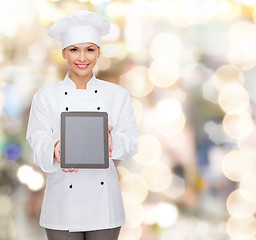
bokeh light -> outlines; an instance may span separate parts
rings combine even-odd
[[[245,112],[238,114],[234,113],[226,114],[223,120],[223,126],[226,133],[231,137],[237,139],[245,138],[250,135],[253,130],[254,127],[253,120],[250,114],[246,112]]]
[[[143,27],[144,25],[141,19],[137,17],[133,16],[134,17],[128,17],[129,21],[126,22],[126,27],[125,25],[124,33],[126,48],[129,52],[133,53],[137,53],[141,54],[141,51],[144,45],[146,40],[144,36],[144,32],[146,32],[146,28],[143,32]]]
[[[234,83],[243,84],[244,82],[244,78],[243,74],[240,69],[232,65],[223,65],[216,70],[214,77],[214,82],[217,89],[220,90],[228,84],[228,85]]]
[[[108,57],[101,56],[98,61],[97,64],[98,70],[102,71],[106,71],[110,69],[112,64],[111,58],[106,58]]]
[[[232,216],[230,217],[227,222],[227,231],[230,237],[232,238],[241,235],[253,236],[255,232],[256,222],[255,218],[252,215],[248,214],[238,214],[240,215]]]
[[[34,61],[42,62],[46,57],[47,56],[46,51],[46,49],[44,48],[42,48],[42,44],[40,43],[34,43],[34,44],[30,46],[28,50],[29,54],[29,57]]]
[[[149,79],[148,68],[142,66],[138,66],[133,68],[120,76],[120,85],[127,89],[132,96],[137,97],[144,97],[146,96],[153,90],[154,86],[150,81]]]
[[[177,232],[179,231],[171,230],[167,230],[169,231],[164,231],[161,236],[160,240],[168,240],[172,239],[179,240],[186,240],[186,238],[187,237],[183,236],[184,235]]]
[[[2,109],[4,107],[5,103],[5,97],[3,93],[3,92],[0,91],[0,109]],[[2,85],[0,85],[0,89],[5,87],[5,84],[3,80],[2,81],[0,84]]]
[[[177,220],[178,216],[178,210],[176,206],[172,204],[164,203],[159,203],[156,207],[156,220],[159,226],[165,228],[172,226]]]
[[[153,192],[161,192],[165,190],[170,186],[172,179],[172,174],[169,168],[165,163],[161,162],[156,162],[152,164],[145,167],[144,168],[142,172],[142,175],[146,182],[149,190]]]
[[[173,1],[171,6],[170,7],[171,10],[169,15],[168,18],[170,22],[174,25],[178,27],[187,27],[191,25],[196,24],[197,20],[198,22],[201,15],[200,12],[200,7],[196,8],[194,6],[195,2],[194,0],[190,1],[186,0],[183,1]]]
[[[19,167],[17,174],[17,176],[20,182],[27,185],[29,189],[33,191],[37,191],[43,188],[45,182],[44,179],[43,175],[40,172],[34,171],[32,167],[28,165],[21,165],[23,166]]]
[[[242,151],[247,152],[245,153],[249,154],[253,156],[256,156],[255,140],[256,134],[256,127],[254,126],[253,130],[249,136],[245,138],[241,139],[240,138],[237,142],[238,148]]]
[[[141,122],[141,121],[143,117],[143,106],[141,102],[137,99],[135,98],[131,98],[131,102],[133,109],[137,124],[140,122]]]
[[[250,6],[255,8],[256,6],[256,4],[254,0],[235,0],[235,2],[240,3],[246,6]]]
[[[122,195],[125,202],[132,204],[139,204],[144,201],[147,196],[148,192],[147,186],[144,180],[140,175],[132,174],[127,174],[121,178],[120,184],[122,188]]]
[[[177,199],[182,197],[183,196],[184,196],[186,190],[186,186],[185,179],[173,173],[172,174],[172,181],[170,185],[166,190],[162,192],[166,197],[173,199]]]
[[[215,3],[215,12],[216,16],[220,19],[227,20],[231,19],[235,17],[239,14],[241,9],[240,10],[240,5],[236,4],[233,3],[227,0],[221,0],[216,2]]]
[[[37,1],[35,4],[36,9],[38,10],[40,23],[43,25],[47,25],[65,16],[65,13],[57,8],[54,3],[49,2],[45,1]]]
[[[230,239],[235,240],[254,240],[255,239],[253,234],[249,235],[250,234],[239,234],[238,236],[234,236]]]
[[[109,34],[106,35],[101,38],[101,41],[106,42],[118,41],[120,37],[120,28],[117,24],[113,23],[110,24],[110,29]]]
[[[214,86],[214,81],[212,76],[211,78],[203,83],[202,90],[203,94],[203,98],[210,102],[215,103],[213,104],[217,104],[218,100],[218,92],[216,88]]]
[[[33,1],[29,0],[23,0],[19,1],[13,0],[9,0],[11,1],[1,1],[0,18],[0,31],[3,35],[11,38],[18,34],[20,28],[28,27],[32,24],[35,13],[33,10]]]
[[[143,223],[146,224],[151,225],[156,224],[163,228],[167,228],[173,225],[177,221],[178,217],[179,214],[178,209],[175,205],[169,203],[163,202],[154,205],[152,204],[146,205],[144,208],[144,216]]]
[[[125,15],[126,8],[125,4],[124,4],[120,2],[115,2],[113,3],[108,5],[106,9],[107,14],[113,18],[117,18],[121,17]]]
[[[251,203],[256,203],[256,191],[255,186],[256,176],[256,172],[254,171],[252,171],[243,178],[240,182],[239,189],[242,196],[245,200]]]
[[[242,69],[247,70],[253,68],[256,64],[256,30],[256,26],[250,22],[246,23],[242,22],[244,23],[240,23],[237,27],[236,24],[233,29],[231,29],[230,35],[230,39],[231,45],[228,52],[228,58],[231,64],[232,64]]]
[[[177,121],[177,118],[178,120],[181,114],[182,116],[182,108],[180,103],[178,100],[171,98],[170,99],[166,99],[159,102],[157,106],[157,114],[161,120],[168,124],[170,124]]]
[[[158,131],[165,136],[174,136],[180,133],[181,133],[184,128],[186,120],[183,111],[182,113],[182,108],[180,102],[177,100],[172,98],[168,98],[158,102],[156,109],[156,113],[157,113],[155,120],[155,126]]]
[[[183,50],[183,45],[177,34],[171,32],[167,32],[165,33],[161,33],[155,36],[152,40],[150,44],[149,49],[151,55],[153,59],[169,58],[177,62],[179,61]]]
[[[149,165],[159,160],[161,153],[161,146],[159,141],[158,140],[158,139],[151,135],[141,135],[140,137],[140,141],[138,147],[138,152],[134,157],[135,162],[141,165]]]
[[[124,51],[124,47],[126,47],[122,44],[108,43],[101,47],[101,54],[106,58],[117,58],[121,59],[125,57],[126,56],[126,52]]]
[[[7,116],[11,118],[15,117],[20,114],[22,110],[21,99],[21,93],[19,90],[17,85],[13,83],[10,83],[6,85],[6,86],[3,90],[3,92],[5,100],[5,104],[3,110],[7,115]]]
[[[1,228],[0,234],[0,238],[3,239],[7,239],[11,237],[12,239],[16,238],[17,234],[15,229],[14,220],[11,214],[13,209],[15,208],[15,207],[12,202],[11,198],[7,195],[1,194],[0,197],[0,211],[1,223],[0,230]],[[4,222],[3,220],[4,218]]]
[[[245,200],[241,194],[241,192],[238,188],[237,190],[234,190],[228,197],[226,202],[226,206],[228,211],[231,216],[239,216],[239,214],[247,213],[248,214],[252,215],[255,213],[256,209],[256,203],[251,203]]]
[[[142,234],[142,227],[143,226],[139,225],[138,226],[130,228],[123,228],[125,227],[121,228],[121,229],[119,237],[122,240],[139,240],[141,238]]]
[[[16,144],[10,144],[6,146],[5,155],[7,160],[16,161],[20,158],[21,152],[20,147]]]
[[[144,211],[142,205],[138,204],[129,204],[125,203],[124,205],[126,218],[126,222],[125,226],[129,228],[133,228],[137,227],[142,223],[144,215]]]
[[[245,176],[251,172],[254,166],[253,158],[245,152],[237,150],[233,150],[225,155],[222,165],[222,170],[226,177],[231,180],[234,181],[241,181]]]
[[[120,166],[118,166],[116,167],[119,179],[119,180],[123,177],[131,173],[130,172],[126,167]]]
[[[164,59],[158,59],[153,61],[150,66],[149,71],[149,75],[151,82],[155,85],[159,87],[169,87],[175,83],[178,79],[180,74],[179,66],[171,59],[167,58],[162,58]]]
[[[239,84],[228,84],[228,85],[224,87],[221,91],[219,95],[219,103],[222,108],[225,112],[230,112],[237,113],[241,112],[246,111],[249,105],[250,98],[248,92]]]

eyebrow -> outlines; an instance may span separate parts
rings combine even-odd
[[[74,48],[80,48],[74,45],[70,45],[69,47]],[[91,45],[87,47],[86,48],[96,47],[97,46]]]

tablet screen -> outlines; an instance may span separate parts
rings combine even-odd
[[[99,112],[63,112],[61,115],[61,167],[66,168],[108,168],[108,132],[107,113]]]

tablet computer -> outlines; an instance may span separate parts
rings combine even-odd
[[[109,158],[108,135],[108,114],[105,112],[62,112],[61,115],[61,168],[109,168]]]

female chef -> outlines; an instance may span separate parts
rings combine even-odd
[[[83,10],[62,18],[49,27],[49,35],[54,39],[62,42],[62,54],[68,65],[69,70],[64,80],[51,85],[44,86],[37,91],[33,98],[29,119],[27,133],[27,139],[32,148],[35,164],[48,174],[40,219],[40,225],[45,228],[49,240],[65,239],[74,240],[113,240],[118,239],[120,228],[125,222],[124,210],[117,173],[112,159],[128,160],[137,152],[138,134],[128,92],[118,85],[97,79],[93,73],[93,69],[100,55],[100,36],[107,34],[109,30],[109,21],[97,14]],[[110,146],[110,154],[112,154],[108,169],[60,169],[60,159],[59,155],[60,149],[60,113],[66,111],[102,111],[108,113],[109,128]]]

